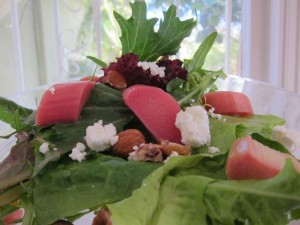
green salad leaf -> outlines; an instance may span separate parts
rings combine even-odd
[[[265,224],[283,225],[287,224],[289,220],[289,213],[300,208],[300,175],[295,170],[290,160],[284,169],[276,177],[266,180],[252,180],[238,181],[220,180],[202,176],[197,169],[197,165],[202,163],[204,156],[197,155],[189,157],[175,157],[170,159],[167,164],[155,171],[144,180],[142,187],[134,191],[132,196],[120,202],[107,205],[112,213],[112,223],[116,225],[120,224],[125,225],[143,225],[147,224],[156,225],[170,224],[174,225],[191,224],[211,225],[224,224],[229,225],[244,224],[267,225]],[[181,170],[189,171],[189,173],[180,173]]]
[[[128,19],[126,19],[118,13],[114,11],[114,15],[121,29],[122,36],[120,38],[122,45],[122,55],[128,53],[136,53],[141,61],[156,61],[160,56],[171,55],[175,55],[180,48],[180,44],[184,38],[190,35],[192,30],[196,26],[196,21],[192,19],[181,21],[176,15],[176,8],[173,4],[164,14],[164,20],[160,20],[159,28],[157,32],[154,31],[154,25],[158,22],[158,18],[147,19],[147,7],[145,1],[136,1],[130,4],[132,11],[132,16]]]
[[[106,204],[119,201],[130,196],[133,190],[137,189],[141,184],[142,180],[154,170],[162,164],[131,161],[126,161],[120,158],[99,154],[93,154],[86,160],[79,163],[72,160],[64,158],[60,161],[47,167],[45,172],[34,178],[33,198],[34,208],[38,224],[50,224],[54,222],[59,218],[64,218],[78,214],[87,209],[96,209]]]
[[[258,133],[265,137],[265,138],[272,139],[272,129],[276,126],[281,126],[285,124],[285,120],[277,116],[273,115],[253,115],[255,116],[247,117],[241,117],[223,116],[226,120],[226,122],[232,124],[236,124],[237,126],[237,134],[236,132],[237,137],[241,137],[253,134],[254,133]]]
[[[217,88],[214,82],[219,78],[225,78],[226,76],[222,69],[217,71],[206,70],[202,68],[206,58],[217,36],[217,32],[213,32],[203,41],[191,59],[185,61],[184,65],[188,72],[188,77],[186,81],[181,79],[174,79],[169,82],[167,86],[167,91],[173,95],[177,99],[180,106],[185,107],[191,105],[201,105],[201,97],[204,93],[216,90]]]
[[[210,118],[209,122],[210,126],[211,139],[210,146],[218,147],[221,153],[227,153],[230,149],[233,142],[238,138],[246,136],[253,136],[255,140],[259,141],[263,144],[271,147],[276,150],[287,153],[287,150],[283,146],[276,142],[272,140],[272,128],[276,126],[280,126],[285,124],[285,120],[279,117],[272,115],[256,115],[249,117],[244,117],[224,116],[220,119],[216,118]],[[197,148],[193,149],[193,154],[207,152],[208,148],[207,146]]]
[[[33,110],[23,107],[8,99],[1,97],[0,98],[0,120],[7,123],[13,128],[17,130],[21,129],[27,125],[25,122],[28,117],[32,114]]]
[[[210,50],[214,43],[217,36],[217,32],[214,32],[209,35],[209,37],[208,35],[199,47],[192,58],[193,59],[187,60],[185,62],[185,67],[188,71],[190,73],[194,73],[192,72],[201,70],[205,62],[205,60]]]
[[[111,123],[116,127],[118,131],[121,131],[125,125],[129,123],[135,116],[128,107],[123,103],[121,90],[119,91],[102,84],[96,84],[88,100],[81,113],[80,119],[74,123],[66,124],[57,124],[47,129],[41,129],[38,134],[42,138],[53,146],[58,148],[58,150],[49,152],[43,157],[36,158],[34,176],[42,170],[49,162],[57,160],[64,154],[72,150],[78,142],[84,142],[84,139],[87,127],[97,122],[101,119],[105,125]],[[36,154],[39,154],[37,150]]]
[[[101,67],[107,67],[107,64],[101,60],[95,57],[91,56],[87,56],[87,58],[94,62],[96,64],[100,66]]]
[[[289,223],[289,214],[295,210],[299,210],[300,206],[300,175],[294,168],[292,162],[288,160],[285,167],[278,175],[273,178],[259,181],[260,180],[228,181],[218,181],[210,183],[204,193],[205,205],[208,210],[208,214],[213,224],[236,224],[237,221],[243,224],[266,225],[264,224],[285,225]]]
[[[116,157],[111,149],[103,153],[96,153],[87,148],[87,159],[79,163],[70,159],[68,155],[78,142],[85,142],[86,128],[102,119],[104,125],[111,123],[116,127],[118,132],[130,128],[136,128],[143,132],[148,142],[152,142],[153,138],[148,130],[125,104],[122,97],[122,92],[101,84],[96,84],[80,115],[80,119],[74,123],[58,124],[43,128],[35,127],[35,111],[20,106],[11,101],[0,97],[0,120],[8,123],[18,131],[28,129],[35,137],[15,146],[13,153],[1,164],[0,181],[0,217],[18,208],[9,206],[11,202],[20,199],[20,207],[24,207],[26,211],[22,225],[39,225],[50,224],[60,219],[67,219],[72,222],[83,215],[97,210],[102,207],[107,207],[112,214],[112,225],[181,225],[185,224],[196,225],[252,225],[285,225],[292,219],[300,219],[300,176],[289,159],[283,170],[273,178],[264,180],[227,180],[225,168],[228,154],[233,142],[240,137],[248,136],[278,151],[288,153],[288,149],[272,139],[272,128],[286,124],[283,119],[272,115],[256,115],[249,117],[222,116],[222,118],[209,118],[211,138],[210,146],[194,147],[191,156],[169,157],[164,164],[147,162],[129,161]],[[137,0],[130,4],[133,14],[127,19],[115,11],[114,15],[121,29],[122,54],[133,53],[138,55],[140,61],[155,61],[161,57],[176,54],[183,39],[190,35],[197,22],[193,19],[182,21],[176,16],[176,8],[173,4],[163,13],[164,17],[159,23],[157,18],[147,19],[147,9],[145,1]],[[217,89],[215,83],[217,79],[226,77],[222,69],[215,71],[204,69],[206,58],[218,35],[214,32],[203,41],[191,59],[184,60],[184,66],[188,73],[187,80],[173,79],[167,85],[166,90],[175,97],[182,109],[192,105],[203,105],[200,98],[203,94]],[[50,149],[45,155],[38,151],[43,142],[49,143]],[[106,63],[92,56],[87,56],[91,60],[102,67],[106,67]],[[217,147],[220,151],[214,154],[209,151],[209,147]],[[28,149],[28,156],[18,148]],[[19,156],[18,162],[14,157],[14,153]]]

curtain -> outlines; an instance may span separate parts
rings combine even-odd
[[[275,86],[287,89],[294,92],[300,93],[300,12],[300,1],[296,0],[244,0],[242,7],[243,16],[242,19],[242,40],[241,71],[241,76],[263,81],[267,82]]]

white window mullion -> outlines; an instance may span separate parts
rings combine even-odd
[[[54,0],[53,2],[54,20],[55,38],[56,49],[57,61],[56,59],[58,69],[58,73],[56,74],[54,79],[56,82],[59,81],[63,80],[63,67],[64,69],[63,62],[63,47],[61,41],[61,24],[60,13],[59,0]]]
[[[270,35],[270,40],[269,57],[270,55],[269,64],[269,69],[268,82],[276,86],[281,86],[282,82],[282,78],[281,76],[284,72],[284,64],[285,58],[283,54],[281,54],[284,50],[285,35],[284,31],[285,21],[285,10],[282,10],[285,6],[284,2],[280,0],[274,0],[270,8],[270,14],[269,19],[274,22],[270,26],[270,33],[274,35]]]
[[[26,87],[25,86],[25,81],[23,65],[22,52],[21,42],[20,33],[19,19],[18,12],[17,1],[15,0],[10,0],[11,17],[12,25],[13,40],[15,60],[16,75],[17,87],[17,91],[25,91]]]
[[[250,77],[251,71],[252,58],[251,55],[251,35],[252,19],[251,21],[252,13],[252,6],[251,1],[242,1],[242,29],[241,33],[242,41],[241,46],[242,50],[241,59],[241,76],[248,78]]]
[[[102,51],[101,42],[102,38],[101,27],[102,22],[101,13],[101,9],[102,1],[100,0],[93,0],[92,4],[93,10],[93,14],[94,24],[96,36],[97,54],[97,56],[100,60],[102,57]]]
[[[300,74],[299,63],[300,58],[299,43],[300,31],[299,27],[300,15],[300,2],[297,0],[291,0],[287,1],[283,0],[254,0],[250,1],[243,1],[242,44],[242,76],[249,77],[257,80],[261,80],[294,92],[300,89],[299,78]]]
[[[225,53],[225,62],[224,71],[227,73],[231,73],[230,63],[231,61],[231,31],[232,13],[232,0],[226,0],[225,5],[225,14],[226,22],[225,45],[226,46]]]
[[[282,75],[283,76],[283,87],[292,91],[296,91],[297,85],[296,79],[300,74],[297,74],[297,69],[299,62],[299,53],[297,47],[299,43],[299,31],[298,27],[299,19],[299,0],[290,0],[285,2],[286,4],[285,10],[286,14],[286,20],[284,33],[286,34],[285,43],[285,49],[284,54],[285,60],[284,71]]]

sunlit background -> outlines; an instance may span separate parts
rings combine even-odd
[[[128,0],[0,0],[0,96],[7,96],[32,90],[43,85],[74,79],[94,73],[95,65],[85,57],[89,55],[95,56],[106,62],[110,62],[120,55],[121,44],[119,40],[120,32],[116,21],[113,16],[113,9],[128,18],[131,12]],[[191,36],[185,39],[177,56],[182,60],[191,57],[199,45],[207,35],[214,31],[218,31],[218,37],[206,61],[205,68],[210,69],[223,69],[226,73],[260,80],[300,93],[300,65],[300,47],[298,43],[300,36],[299,19],[292,20],[300,10],[300,3],[296,0],[267,0],[263,1],[257,0],[160,0],[147,0],[149,18],[154,17],[162,18],[162,10],[166,10],[171,4],[176,4],[178,11],[178,16],[183,19],[190,18],[197,20],[198,24]],[[274,24],[277,20],[271,18],[281,18],[279,25]],[[283,30],[287,36],[282,36]]]

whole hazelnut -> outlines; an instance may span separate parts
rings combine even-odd
[[[132,152],[134,147],[136,146],[140,146],[142,144],[146,142],[144,135],[138,130],[136,129],[126,129],[128,130],[121,131],[118,135],[118,139],[117,143],[112,147],[113,151],[116,155],[121,157],[126,158],[128,157],[130,152]]]

